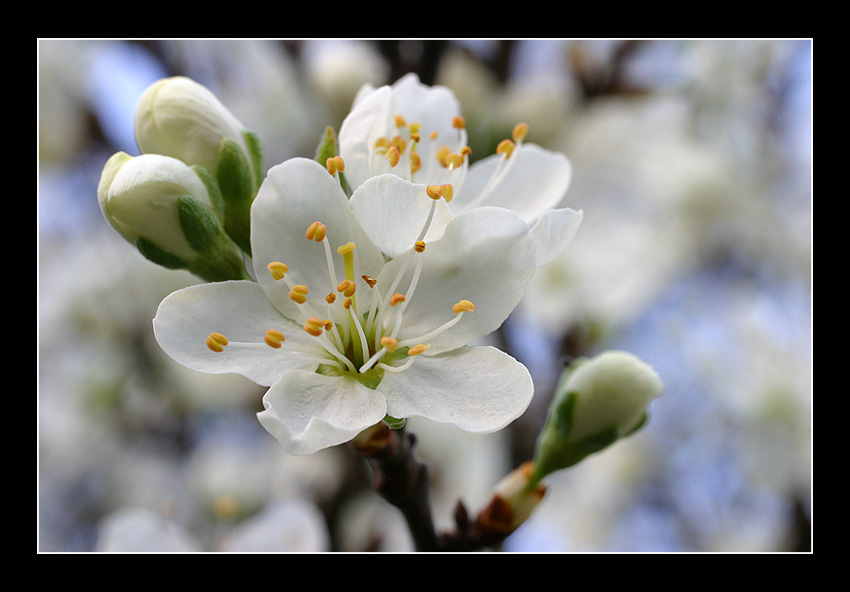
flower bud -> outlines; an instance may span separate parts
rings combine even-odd
[[[138,147],[143,154],[159,154],[174,157],[187,164],[203,167],[216,178],[225,201],[225,228],[239,245],[249,253],[250,247],[250,206],[262,181],[263,173],[262,147],[257,136],[244,128],[234,115],[204,86],[186,77],[178,76],[159,80],[146,89],[138,102],[135,118],[135,134]]]
[[[177,159],[157,154],[147,154],[135,157],[119,151],[109,159],[104,167],[98,187],[98,201],[104,217],[115,230],[151,261],[171,269],[186,269],[211,281],[245,277],[244,267],[237,248],[224,232],[218,214],[217,186],[211,178],[204,178],[204,169],[196,170]]]
[[[607,351],[590,360],[578,359],[562,374],[544,427],[538,439],[535,457],[534,481],[538,481],[554,471],[574,465],[591,453],[599,451],[643,426],[647,418],[647,409],[650,402],[662,394],[664,384],[653,368],[632,354],[624,351]]]
[[[481,512],[477,519],[478,526],[485,537],[497,539],[502,538],[510,534],[526,521],[543,498],[546,490],[544,485],[531,482],[533,470],[533,465],[530,461],[523,464],[503,478],[495,487],[489,503]]]

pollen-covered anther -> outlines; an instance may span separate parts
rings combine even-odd
[[[452,122],[452,126],[457,129],[464,129],[466,124],[465,125],[465,120],[463,117],[459,116],[455,116]]]
[[[420,253],[424,252],[424,251],[426,247],[426,243],[424,241],[420,240],[415,243],[414,247],[413,247],[416,252]]]
[[[400,136],[397,135],[392,138],[391,142],[391,146],[393,146],[397,148],[400,155],[404,153],[407,147],[407,142]]]
[[[356,289],[356,285],[353,281],[345,279],[337,287],[337,291],[343,293],[347,297],[351,297],[355,293]]]
[[[325,328],[326,320],[313,317],[306,319],[306,320],[303,326],[304,330],[309,334],[317,337],[322,335],[322,333]]]
[[[442,192],[443,190],[441,185],[427,185],[426,188],[426,193],[431,199],[438,200],[442,197]]]
[[[264,336],[264,340],[266,344],[273,348],[280,348],[285,338],[284,334],[280,331],[275,329],[270,329],[266,331]]]
[[[396,127],[401,128],[406,126],[406,122],[403,116],[397,114],[393,116]]]
[[[415,173],[422,169],[422,163],[420,155],[417,152],[413,151],[410,153],[410,157],[411,165],[410,163],[411,172]]]
[[[450,202],[453,196],[453,186],[450,184],[442,184],[441,187],[441,194],[443,198],[446,202]]]
[[[318,221],[314,221],[308,228],[306,232],[306,236],[309,240],[313,240],[317,242],[321,242],[325,238],[326,234],[326,226]]]
[[[408,349],[407,356],[415,356],[420,354],[424,352],[430,348],[430,345],[426,344],[419,344]]]
[[[461,300],[453,306],[452,310],[455,314],[462,312],[473,312],[475,309],[475,304],[468,300]]]
[[[458,168],[463,165],[464,161],[464,156],[460,154],[456,153],[451,153],[446,156],[445,160],[446,162],[445,166],[448,168]]]
[[[388,148],[385,156],[390,164],[391,167],[396,167],[400,160],[400,153],[397,147],[393,145]]]
[[[504,156],[509,159],[515,146],[514,142],[509,139],[504,139],[497,145],[496,153]]]
[[[512,137],[514,142],[518,143],[525,139],[528,133],[529,128],[528,124],[524,123],[518,123],[513,129],[512,133]]]
[[[375,288],[373,287],[377,284],[377,280],[371,278],[371,276],[367,275],[362,275],[361,278],[368,284],[370,288]]]
[[[451,152],[451,150],[448,146],[444,145],[437,149],[435,156],[438,162],[444,167],[448,167],[446,159]]]
[[[385,348],[388,352],[392,352],[396,350],[398,346],[399,341],[393,338],[384,336],[380,340],[381,346]]]
[[[223,351],[224,347],[228,345],[229,341],[225,336],[220,333],[214,332],[209,334],[206,340],[206,344],[208,348],[214,352],[219,353]]]
[[[287,265],[281,262],[275,261],[268,264],[267,267],[274,280],[279,280],[284,278],[286,273],[288,273],[289,269]]]
[[[352,302],[351,298],[348,298],[343,301],[343,305],[346,310],[350,309]]]
[[[294,285],[289,294],[290,299],[297,303],[302,304],[306,301],[306,296],[309,292],[309,290],[306,286],[302,285]]]
[[[404,295],[399,293],[395,293],[390,299],[390,305],[394,307],[401,303],[405,301],[406,299]]]
[[[343,172],[345,168],[345,165],[342,157],[338,156],[329,157],[326,161],[326,167],[328,171],[331,175],[335,175],[338,172]]]

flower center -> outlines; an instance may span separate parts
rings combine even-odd
[[[400,268],[390,282],[382,286],[375,278],[379,270],[360,270],[355,244],[351,242],[333,247],[328,239],[326,226],[320,221],[313,222],[304,233],[307,241],[319,243],[324,250],[331,285],[337,287],[328,294],[314,294],[307,285],[293,283],[289,277],[290,265],[279,261],[268,262],[267,269],[273,280],[285,282],[289,289],[289,297],[297,306],[301,318],[295,319],[320,346],[323,355],[299,350],[296,346],[287,344],[283,333],[277,328],[270,328],[257,343],[233,342],[220,333],[211,333],[205,342],[211,351],[219,354],[231,347],[271,347],[301,358],[308,362],[316,362],[338,374],[349,373],[362,378],[369,372],[398,372],[410,367],[415,358],[430,347],[429,341],[459,322],[464,314],[476,310],[470,300],[461,300],[451,308],[455,317],[423,334],[410,338],[399,339],[406,310],[415,295],[427,250],[424,238],[430,226],[437,200],[451,200],[452,188],[449,184],[427,186],[426,195],[432,200],[429,214],[412,248],[403,254]],[[343,269],[338,271],[333,252],[342,257]],[[328,165],[330,174],[342,169]],[[410,280],[406,279],[411,268]]]

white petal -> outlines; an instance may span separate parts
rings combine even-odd
[[[501,155],[494,155],[477,162],[471,166],[462,187],[455,192],[455,197],[451,205],[454,212],[458,213],[471,207],[488,205],[508,208],[530,223],[547,210],[559,205],[571,182],[572,168],[568,159],[563,154],[546,150],[534,144],[522,144],[504,164]]]
[[[583,211],[578,211],[568,208],[550,210],[541,215],[532,226],[531,233],[537,248],[537,265],[542,266],[552,261],[572,240],[577,232],[583,218]]]
[[[252,251],[254,267],[258,281],[278,309],[291,318],[302,319],[301,315],[288,297],[289,289],[285,281],[273,279],[266,266],[273,261],[284,262],[289,268],[288,278],[295,284],[306,285],[315,297],[310,299],[323,304],[326,295],[345,278],[343,259],[336,248],[350,242],[356,243],[355,258],[364,270],[356,276],[364,274],[377,274],[383,264],[383,256],[360,227],[338,182],[324,167],[309,159],[294,158],[270,169],[252,207]],[[330,277],[324,245],[306,238],[305,233],[314,220],[326,224],[336,278]]]
[[[296,370],[286,374],[268,390],[263,399],[264,411],[258,413],[258,419],[265,429],[277,439],[287,452],[297,455],[311,454],[321,449],[347,442],[363,430],[381,421],[386,414],[386,403],[382,394],[366,387],[350,376],[331,377],[307,371]]]
[[[409,250],[418,239],[428,219],[431,208],[435,207],[434,213],[426,240],[431,240],[439,237],[452,215],[447,203],[443,200],[433,200],[425,194],[425,185],[411,184],[392,174],[369,178],[353,194],[350,201],[353,210],[360,224],[380,249],[389,257],[395,257]]]
[[[249,281],[228,281],[192,286],[172,293],[161,302],[153,323],[156,338],[162,348],[172,359],[189,368],[211,374],[237,373],[263,386],[271,385],[285,372],[294,368],[314,368],[315,364],[305,363],[304,359],[288,356],[286,352],[293,349],[321,354],[314,341],[300,328],[284,317],[271,305],[259,285]],[[214,352],[206,346],[207,336],[213,332],[222,333],[231,342],[249,342],[263,345],[253,348],[245,348],[229,345],[221,352]],[[274,349],[263,344],[265,331],[272,328],[282,331],[286,337],[285,348]]]
[[[339,151],[345,162],[345,177],[350,186],[356,188],[373,174],[370,163],[371,150],[378,138],[387,134],[386,127],[387,117],[391,115],[389,109],[391,90],[389,86],[383,86],[369,93],[360,92],[351,111],[342,122],[338,136]]]
[[[503,428],[526,410],[533,396],[533,382],[526,367],[500,350],[487,346],[464,348],[433,357],[418,356],[410,368],[400,373],[386,373],[377,390],[386,394],[388,415],[399,418],[422,417],[439,423],[451,423],[469,432],[490,432]]]
[[[535,247],[526,223],[510,211],[500,208],[477,208],[454,218],[446,227],[443,237],[428,244],[424,252],[411,256],[424,258],[420,279],[414,293],[406,302],[399,339],[411,339],[429,332],[455,317],[451,307],[462,299],[473,301],[476,311],[466,313],[456,325],[430,340],[432,354],[460,347],[497,329],[513,310],[522,296],[526,284],[535,269]],[[382,286],[392,282],[404,260],[404,256],[390,261],[378,278],[378,284]],[[415,266],[411,263],[397,291],[405,295]]]

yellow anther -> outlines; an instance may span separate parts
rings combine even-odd
[[[398,114],[393,116],[396,127],[405,127],[406,123],[404,117]]]
[[[407,144],[405,140],[400,136],[396,135],[391,139],[391,145],[397,147],[399,154],[403,154],[407,148]]]
[[[395,293],[391,298],[390,301],[390,305],[393,306],[393,307],[406,300],[405,296],[399,293]]]
[[[321,242],[325,238],[326,234],[326,226],[318,221],[314,221],[308,228],[306,232],[306,237],[310,240],[314,240],[317,242]]]
[[[462,312],[471,312],[475,310],[475,304],[468,300],[461,300],[453,306],[452,310],[455,314]]]
[[[407,356],[415,356],[420,354],[430,348],[430,345],[426,344],[419,344],[408,349]]]
[[[275,261],[268,264],[267,267],[273,278],[273,279],[278,280],[283,279],[285,275],[289,270],[288,266],[281,262]]]
[[[498,145],[496,151],[499,154],[504,154],[508,158],[510,157],[515,145],[512,141],[508,139],[503,139]]]
[[[303,327],[305,331],[311,335],[316,336],[320,336],[325,326],[325,320],[312,317],[307,319]]]
[[[391,167],[395,167],[398,163],[400,159],[400,154],[398,148],[395,146],[390,146],[387,150],[385,157],[389,162]]]
[[[339,172],[343,172],[345,167],[343,159],[339,156],[335,156],[333,157],[329,157],[326,161],[326,167],[328,171],[332,176]]]
[[[464,161],[464,157],[460,154],[455,153],[451,153],[446,156],[446,167],[453,168],[457,168],[461,166]]]
[[[209,334],[206,340],[206,344],[209,349],[217,353],[223,352],[224,346],[227,346],[229,342],[227,338],[223,335],[219,333],[214,332]]]
[[[459,116],[455,116],[453,119],[452,124],[453,127],[459,129],[464,129],[465,127],[465,120],[463,117]]]
[[[412,173],[418,172],[422,167],[421,158],[417,152],[413,151],[410,154],[411,165],[410,166]]]
[[[444,145],[439,148],[436,152],[436,157],[438,162],[443,166],[447,166],[446,158],[451,152],[450,148]]]
[[[350,309],[352,302],[351,298],[348,298],[343,301],[343,305],[345,309]]]
[[[460,154],[465,157],[471,155],[472,151],[471,147],[469,146],[463,146],[460,151]]]
[[[353,281],[346,279],[341,282],[337,287],[337,291],[343,293],[346,297],[350,297],[354,294],[356,289],[356,285]]]
[[[441,194],[443,198],[446,202],[450,202],[453,196],[453,186],[450,184],[441,185]]]
[[[381,137],[376,140],[374,147],[376,149],[380,149],[385,150],[389,147],[390,143],[389,139],[386,137]]]
[[[399,341],[390,337],[382,337],[380,340],[380,344],[389,352],[393,352],[397,349]]]
[[[326,302],[329,304],[333,304],[336,299],[336,295],[332,292],[330,292],[326,297]]]
[[[525,139],[529,130],[529,126],[525,123],[519,123],[513,128],[512,135],[513,141],[518,143]]]
[[[424,241],[421,240],[416,242],[414,246],[414,250],[419,253],[421,253],[425,251],[426,245]]]
[[[349,242],[344,245],[340,246],[337,250],[339,254],[344,255],[348,254],[354,250],[356,246],[354,242]]]
[[[333,327],[333,324],[331,320],[327,319],[324,323],[324,327],[326,331],[330,331]]]
[[[264,340],[266,344],[273,348],[280,348],[282,344],[285,339],[284,334],[278,330],[274,329],[270,329],[266,331],[264,336]]]
[[[370,288],[374,288],[377,282],[377,280],[371,278],[371,276],[367,275],[361,275],[362,279],[368,284]]]
[[[426,193],[431,199],[438,200],[442,197],[442,186],[438,185],[427,185],[426,188]]]
[[[429,136],[432,141],[436,139],[438,136],[438,132],[435,130],[434,132],[433,130]]]
[[[306,301],[306,296],[309,292],[308,288],[303,285],[297,285],[293,286],[289,294],[290,299],[297,303],[302,304]]]

